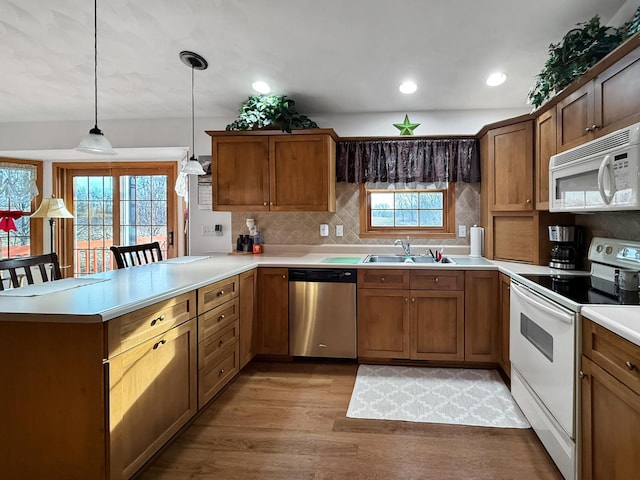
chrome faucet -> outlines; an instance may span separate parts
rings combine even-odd
[[[406,256],[410,256],[411,255],[410,244],[410,237],[408,236],[407,235],[406,242],[401,239],[399,239],[395,240],[394,245],[400,245],[402,248]]]

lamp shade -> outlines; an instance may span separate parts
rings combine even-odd
[[[113,148],[110,142],[103,134],[101,130],[95,127],[90,130],[89,134],[82,138],[79,144],[76,148],[76,150],[88,153],[108,155],[116,155],[117,153]]]
[[[206,173],[203,168],[201,164],[192,156],[184,165],[181,171],[186,174],[193,175],[203,175]]]
[[[33,218],[74,218],[72,214],[66,209],[63,199],[54,197],[52,198],[44,198],[39,207],[30,217]]]

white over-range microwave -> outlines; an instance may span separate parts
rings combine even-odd
[[[554,212],[571,212],[575,213],[588,212],[640,210],[640,200],[639,196],[640,184],[639,166],[640,160],[640,122],[551,157],[549,167],[549,211]]]

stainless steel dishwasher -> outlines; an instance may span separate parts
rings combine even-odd
[[[291,356],[347,358],[356,358],[356,291],[357,269],[317,268],[289,268],[289,352]]]

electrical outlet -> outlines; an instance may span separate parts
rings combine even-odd
[[[459,225],[459,229],[458,236],[462,238],[467,236],[467,230],[465,225]]]
[[[328,224],[321,224],[320,227],[320,236],[323,237],[327,237],[329,234],[329,228]]]
[[[342,237],[344,234],[343,225],[336,225],[335,229],[335,233],[336,237]]]

